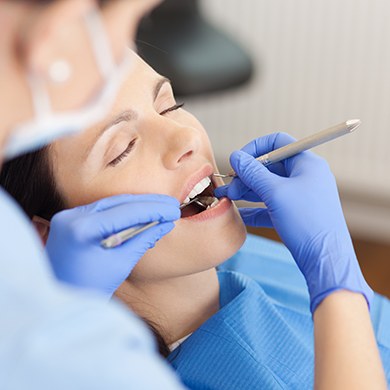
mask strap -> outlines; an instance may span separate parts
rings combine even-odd
[[[46,90],[42,81],[30,74],[27,75],[27,80],[30,86],[31,95],[32,99],[33,106],[36,118],[39,119],[44,118],[50,115],[51,111],[51,107],[50,98]]]
[[[108,79],[112,74],[115,64],[113,60],[112,52],[103,22],[98,10],[93,10],[85,15],[85,23],[89,38],[90,43],[95,57],[95,61],[103,78]],[[51,112],[51,101],[43,82],[32,75],[28,75],[27,80],[30,85],[30,89],[32,92],[32,101],[36,118],[41,119],[50,116]]]
[[[101,17],[98,10],[93,10],[85,15],[85,23],[92,47],[97,65],[99,69],[101,75],[106,79],[109,77],[115,67],[113,55],[107,33]]]

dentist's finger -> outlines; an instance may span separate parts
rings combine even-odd
[[[98,238],[102,235],[112,234],[135,225],[156,221],[165,222],[169,222],[174,221],[180,218],[181,214],[179,207],[176,204],[175,206],[157,202],[152,203],[146,202],[138,202],[135,204],[125,204],[88,216],[87,224],[94,227],[90,230]]]
[[[255,139],[251,142],[244,146],[241,150],[247,153],[256,158],[263,155],[296,141],[296,139],[285,133],[279,132],[275,133]],[[280,176],[286,177],[287,175],[286,169],[284,161],[280,161],[272,164],[267,167],[271,172],[276,174]]]
[[[233,168],[243,183],[254,192],[263,200],[268,191],[272,191],[274,187],[279,181],[280,177],[271,172],[262,164],[250,155],[242,151],[237,151],[232,154],[231,161]]]
[[[232,200],[238,200],[245,199],[248,194],[251,190],[238,178],[234,178],[230,184],[229,184],[227,192],[227,197]]]
[[[268,210],[265,208],[240,208],[239,211],[242,218],[245,224],[249,226],[261,227],[272,228],[273,226],[272,222],[269,216]]]
[[[136,203],[124,204],[96,213],[90,213],[79,215],[73,210],[69,210],[56,214],[53,218],[51,223],[54,227],[57,224],[64,226],[65,234],[68,234],[78,242],[100,240],[110,235],[139,224],[148,223],[153,221],[170,222],[179,219],[181,215],[179,207],[164,203],[138,202]],[[64,220],[69,220],[69,215],[76,216],[69,222],[64,224]],[[64,217],[67,211],[69,214]]]
[[[149,249],[154,247],[158,241],[174,229],[175,225],[173,222],[164,222],[166,223],[161,223],[133,237],[117,247],[113,248],[120,256],[117,258],[123,259],[124,262],[128,261],[126,255],[129,251],[134,252],[134,248],[137,248],[137,252],[140,254],[139,260],[145,252]],[[120,254],[121,251],[123,254],[123,258]]]
[[[218,198],[227,197],[229,187],[230,183],[229,185],[225,185],[218,187],[214,190],[214,196]]]
[[[258,157],[262,155],[270,152],[276,149],[280,148],[289,144],[297,140],[287,133],[279,132],[257,138],[245,145],[241,150],[253,156],[254,157]]]
[[[156,202],[175,206],[179,207],[179,203],[177,199],[168,195],[158,194],[120,194],[101,199],[88,205],[80,206],[79,209],[90,211],[95,211],[99,212],[114,207],[124,204],[135,203],[140,202]]]
[[[235,178],[232,182],[227,185],[218,188],[214,191],[214,195],[218,198],[227,197],[232,200],[244,200],[252,202],[260,202],[262,201],[259,196],[245,185],[239,178]]]

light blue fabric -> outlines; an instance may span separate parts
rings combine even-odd
[[[254,236],[248,236],[246,243],[240,251],[220,268],[225,271],[219,271],[221,310],[208,320],[177,349],[170,354],[169,359],[185,384],[192,389],[251,389],[255,388],[274,389],[312,389],[314,365],[313,326],[309,305],[309,298],[305,282],[289,253],[283,245]],[[376,294],[373,302],[371,314],[375,331],[388,381],[390,382],[390,301]],[[230,272],[225,270],[235,270],[243,273]]]
[[[151,335],[140,321],[117,303],[103,304],[101,297],[89,296],[58,284],[52,274],[43,250],[38,238],[22,213],[10,198],[0,189],[0,385],[1,390],[20,389],[127,389],[182,389],[172,372],[157,355]]]
[[[243,246],[234,256],[219,267],[220,270],[225,270],[236,271],[244,274],[259,282],[270,299],[290,307],[291,309],[307,313],[310,302],[309,296],[305,279],[296,264],[289,251],[283,244],[254,235],[248,234],[247,238]]]
[[[306,314],[292,311],[287,307],[278,307],[267,295],[258,283],[242,274],[223,271],[218,273],[221,289],[220,298],[221,310],[208,320],[196,331],[176,350],[171,353],[169,359],[186,386],[192,389],[222,389],[226,390],[241,389],[311,389],[313,385],[313,370],[312,325],[310,311]]]

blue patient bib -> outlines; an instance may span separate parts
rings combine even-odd
[[[266,294],[258,283],[243,275],[232,272],[219,272],[220,290],[220,311],[203,324],[200,328],[168,357],[186,386],[192,389],[254,389],[258,388],[271,389],[287,388],[292,389],[311,389],[313,385],[313,369],[314,359],[312,342],[313,338],[313,329],[310,313],[291,312],[287,307],[277,306]]]
[[[247,241],[239,252],[219,268],[220,296],[220,310],[172,352],[168,358],[185,384],[192,389],[312,389],[314,381],[314,345],[313,324],[309,306],[309,299],[305,281],[287,249],[281,244],[255,236],[248,236]],[[388,382],[390,382],[390,301],[376,293],[371,310],[371,316]]]

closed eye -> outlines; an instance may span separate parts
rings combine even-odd
[[[173,106],[161,112],[160,111],[160,115],[164,115],[168,113],[179,109],[183,107],[184,105],[184,103],[179,103],[181,104],[176,104]]]
[[[120,162],[128,156],[132,150],[136,142],[136,139],[133,139],[129,144],[125,150],[117,157],[107,164],[112,167],[113,167],[117,166]],[[164,115],[170,112],[175,111],[183,107],[185,103],[179,103],[181,104],[176,104],[173,106],[160,112],[160,115]]]
[[[128,145],[127,147],[120,155],[110,162],[109,163],[108,165],[114,167],[120,163],[123,159],[127,157],[133,148],[136,142],[136,139],[133,139]]]

